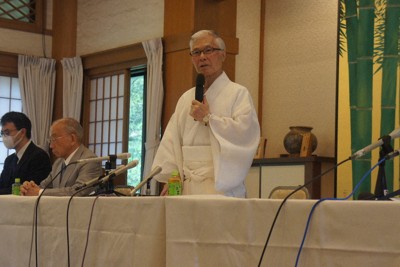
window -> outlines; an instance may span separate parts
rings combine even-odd
[[[0,76],[0,118],[6,113],[10,111],[17,111],[22,112],[22,102],[21,98],[18,78],[5,76]],[[8,150],[4,145],[0,137],[0,174],[3,169],[5,158],[10,154],[14,153],[14,150]]]
[[[99,156],[123,153],[123,137],[124,121],[123,123],[125,87],[124,74],[117,74],[115,75],[107,76],[91,79],[89,106],[90,104],[89,135],[88,147]],[[121,160],[117,160],[117,164],[121,165]]]
[[[0,18],[5,19],[30,23],[33,23],[35,20],[35,1],[25,0],[4,0],[0,5]]]
[[[127,72],[93,78],[90,80],[89,117],[89,131],[88,146],[96,155],[101,156],[114,155],[128,151],[131,155],[129,161],[137,159],[140,163],[134,168],[127,171],[127,185],[136,185],[141,181],[144,155],[145,105],[144,105],[146,67],[139,67]],[[125,89],[125,76],[129,77],[128,90]],[[117,160],[117,165],[123,164],[122,160]],[[124,143],[124,139],[129,141]]]
[[[8,28],[18,30],[40,33],[42,32],[43,20],[44,13],[43,8],[44,0],[2,0],[0,3],[0,27]]]
[[[141,181],[145,152],[145,145],[144,147],[145,140],[146,104],[145,106],[146,100],[146,68],[144,67],[134,68],[131,72],[130,87],[129,116],[128,148],[128,152],[131,153],[133,159],[139,159],[139,165],[135,168],[128,170],[127,183],[129,185],[135,186]]]
[[[135,186],[141,181],[144,156],[145,103],[146,73],[147,58],[141,43],[131,45],[96,53],[82,57],[85,76],[85,82],[83,112],[83,124],[85,135],[85,144],[99,156],[103,156],[125,152],[131,153],[131,157],[128,161],[138,159],[140,163],[134,168],[130,169],[125,177],[115,177],[114,185],[126,184]],[[117,164],[125,164],[126,162],[117,161]]]

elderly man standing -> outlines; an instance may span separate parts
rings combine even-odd
[[[203,30],[196,33],[191,37],[190,46],[192,62],[197,72],[203,74],[205,78],[203,103],[195,100],[195,88],[192,88],[183,94],[178,101],[175,111],[169,122],[152,166],[161,166],[163,171],[155,178],[161,182],[167,182],[172,170],[178,170],[183,180],[183,194],[220,194],[237,197],[245,197],[246,191],[244,182],[259,143],[260,135],[260,129],[255,109],[250,94],[246,88],[231,81],[223,70],[223,63],[226,57],[224,41],[215,32],[208,30]],[[165,186],[162,195],[166,192],[167,186]]]
[[[83,134],[83,130],[80,124],[75,119],[70,118],[66,118],[55,121],[52,125],[50,131],[51,136],[49,137],[50,147],[54,155],[59,158],[54,162],[50,175],[40,183],[40,187],[32,181],[23,183],[21,187],[21,195],[32,196],[38,195],[46,186],[46,189],[43,193],[44,195],[61,196],[71,195],[76,192],[76,188],[88,181],[94,178],[99,177],[102,173],[101,162],[93,162],[74,164],[76,160],[96,157],[96,155],[82,144]]]

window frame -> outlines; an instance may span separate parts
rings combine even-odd
[[[34,23],[31,23],[0,18],[0,28],[5,28],[29,32],[39,33],[43,33],[44,31],[44,17],[45,13],[44,4],[44,0],[35,0],[36,4],[36,9],[35,7],[36,14]]]
[[[13,53],[1,52],[0,50],[0,75],[3,76],[8,76],[12,78],[18,78],[18,55]]]
[[[125,149],[125,145],[127,147],[125,140],[127,138],[127,134],[125,134],[127,127],[125,127],[126,122],[124,120],[125,114],[130,111],[127,108],[127,104],[126,97],[129,97],[129,88],[124,84],[122,88],[123,92],[122,96],[118,95],[119,88],[117,88],[117,95],[114,97],[111,96],[111,92],[109,98],[105,98],[103,96],[102,101],[108,99],[111,106],[111,99],[114,98],[116,99],[116,107],[118,110],[118,98],[123,97],[124,100],[122,104],[122,118],[123,128],[120,130],[122,131],[121,142],[118,141],[116,136],[115,144],[117,148],[119,142],[121,144],[122,148],[124,153]],[[86,108],[89,108],[89,116],[90,114],[90,101],[94,101],[90,98],[91,84],[92,86],[91,80],[97,79],[101,79],[103,83],[102,87],[104,88],[106,79],[109,78],[109,85],[111,85],[112,79],[116,76],[118,80],[120,75],[123,75],[124,83],[126,82],[126,72],[124,71],[112,72],[114,73],[93,76],[89,78],[90,85],[86,88],[87,92],[84,99]],[[90,132],[89,128],[85,131],[85,135],[87,135],[86,142],[87,140],[86,146],[95,145],[95,146],[100,145],[102,151],[103,145],[107,143],[107,145],[111,144],[110,135],[111,127],[108,132],[108,143],[103,141],[103,136],[101,136],[101,142],[99,143],[95,139],[93,144],[89,143],[90,141],[89,132]],[[118,115],[117,113],[115,119],[109,118],[105,121],[102,116],[102,118],[98,120],[96,117],[94,123],[101,122],[104,126],[104,123],[109,124],[109,128],[111,121],[115,121],[117,126],[120,119]],[[96,92],[98,87],[97,80],[96,82]],[[95,135],[97,130],[95,126]],[[109,151],[108,154],[114,154]],[[91,150],[96,153],[95,149]],[[108,145],[108,150],[111,148]],[[90,126],[90,119],[88,123]],[[103,109],[104,105],[100,108]],[[105,93],[105,91],[103,91],[103,94]]]
[[[141,74],[144,74],[144,83],[146,86],[144,89],[143,102],[143,111],[144,109],[142,121],[143,119],[142,140],[142,148],[141,146],[142,153],[142,157],[143,161],[142,161],[140,173],[144,174],[143,173],[145,164],[144,160],[146,156],[146,152],[145,143],[147,142],[146,138],[147,134],[147,68],[146,69],[144,65],[139,65],[134,67],[133,66],[130,70],[129,81],[129,99],[126,100],[128,101],[130,100],[130,89],[131,78],[135,76],[141,76]],[[129,143],[129,138],[128,133],[126,137],[127,147],[127,152],[128,150]],[[129,131],[129,122],[127,125],[126,133],[130,132]],[[128,114],[127,112],[128,120],[129,120],[130,115],[130,111],[128,108]],[[129,106],[130,103],[126,103],[126,106]]]
[[[83,106],[82,124],[84,131],[84,143],[87,147],[89,140],[89,133],[90,107],[89,103],[90,93],[90,80],[97,77],[106,76],[124,73],[125,82],[124,95],[129,96],[130,94],[130,76],[131,69],[137,66],[147,65],[147,58],[145,52],[141,43],[131,45],[105,51],[87,55],[81,57],[84,71]],[[126,102],[129,102],[129,97],[124,98],[123,133],[123,151],[127,151],[128,147],[128,130],[129,108],[124,108],[130,105]],[[127,182],[126,175],[122,175],[114,179],[114,185],[126,185]]]

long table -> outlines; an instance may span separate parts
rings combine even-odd
[[[170,198],[166,201],[167,239],[167,266],[258,266],[259,259],[272,222],[281,200],[239,199],[202,199],[194,198]],[[400,235],[397,229],[400,218],[400,202],[348,201],[324,201],[317,206],[311,219],[308,233],[299,260],[299,266],[315,267],[338,266],[366,266],[400,266]],[[306,223],[311,209],[316,200],[289,200],[284,206],[277,221],[261,265],[275,267],[295,266],[296,258],[304,234]]]
[[[189,266],[257,266],[269,230],[281,200],[257,199],[239,199],[216,196],[181,196],[179,197],[100,197],[94,206],[84,266],[166,266],[170,267]],[[318,205],[310,221],[309,228],[299,260],[298,266],[390,266],[400,266],[400,235],[396,229],[400,218],[400,203],[396,201],[324,201]],[[35,266],[35,248],[31,249],[33,214],[36,197],[0,196],[0,236],[0,266],[29,266],[29,251],[33,252],[30,266]],[[264,256],[261,266],[294,266],[309,214],[316,200],[289,200],[282,209]],[[69,197],[43,197],[40,201],[38,211],[38,258],[39,266],[67,266],[66,213]],[[70,266],[81,266],[88,230],[90,214],[94,201],[94,197],[76,197],[71,202],[69,216]]]
[[[94,205],[92,221],[91,221],[84,266],[165,266],[165,218],[164,199],[156,198],[100,197]],[[31,249],[33,217],[37,197],[0,196],[0,237],[0,266],[36,266],[35,240]],[[38,266],[68,266],[67,234],[66,222],[68,197],[42,197],[38,205],[37,250]],[[74,197],[70,203],[69,218],[69,228],[70,266],[81,266],[85,249],[91,211],[95,197]]]

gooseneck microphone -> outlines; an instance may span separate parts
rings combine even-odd
[[[133,196],[134,196],[137,191],[142,187],[151,179],[156,175],[160,173],[162,170],[163,169],[159,166],[156,166],[148,175],[148,176],[139,183],[135,188],[131,190],[130,195]]]
[[[197,101],[201,102],[203,101],[204,91],[205,78],[203,74],[199,73],[197,76],[196,81],[195,98]]]
[[[83,159],[78,160],[75,162],[73,163],[81,163],[96,162],[105,160],[109,160],[113,158],[120,159],[128,159],[132,156],[131,155],[130,153],[120,153],[120,154],[104,156],[102,157],[98,157]]]
[[[355,159],[359,158],[363,156],[367,153],[382,145],[383,145],[384,142],[383,142],[382,138],[377,141],[373,143],[354,153],[351,157],[351,159]],[[400,128],[393,130],[389,135],[391,139],[391,141],[399,137],[400,137]]]
[[[390,153],[385,156],[385,160],[390,160],[394,158],[395,157],[399,156],[400,154],[400,149],[398,150],[396,150]]]
[[[123,173],[129,169],[134,167],[137,166],[138,162],[138,160],[134,160],[128,163],[128,164],[118,168],[111,172],[106,176],[101,176],[88,181],[79,186],[74,189],[76,190],[80,190],[84,188],[92,187],[97,185],[106,183],[109,180],[117,176],[122,173]]]

